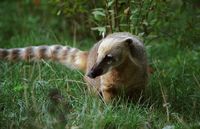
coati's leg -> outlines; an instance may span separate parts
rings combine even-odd
[[[111,101],[115,95],[115,91],[114,93],[115,90],[113,88],[105,86],[103,86],[101,87],[101,91],[104,101],[104,102],[109,103],[107,102],[111,102]]]
[[[145,96],[144,95],[145,88],[141,86],[141,88],[137,88],[133,89],[128,92],[127,91],[126,98],[129,98],[127,99],[133,102],[142,102],[143,101]]]

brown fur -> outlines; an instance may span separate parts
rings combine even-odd
[[[34,56],[33,52],[33,48],[31,47],[29,47],[25,49],[24,60],[28,61],[29,60],[33,58]]]
[[[0,50],[0,59],[7,57],[9,53],[8,51],[1,49]]]
[[[13,52],[12,50],[9,58],[9,60],[18,60],[19,58],[20,50],[18,49],[13,49]]]
[[[43,59],[48,58],[48,56],[47,58],[45,52],[47,51],[47,47],[45,46],[41,46],[38,51],[38,56],[39,54],[38,58],[41,59]],[[28,54],[29,54],[29,53],[28,52]],[[52,55],[53,55],[53,54],[52,53]],[[52,59],[53,59],[53,58],[52,57]]]
[[[145,50],[142,42],[140,41],[134,36],[128,33],[122,33],[116,33],[109,35],[94,45],[94,47],[88,52],[79,50],[75,48],[66,47],[58,45],[59,46],[48,46],[30,47],[22,49],[0,49],[0,59],[5,59],[14,60],[18,59],[27,60],[33,60],[48,59],[63,63],[69,66],[83,70],[86,73],[84,78],[88,85],[89,90],[97,94],[102,94],[104,101],[108,102],[117,96],[123,95],[130,99],[137,100],[141,97],[141,93],[142,93],[146,86],[148,77],[147,72],[147,62]]]
[[[133,44],[130,45],[130,47],[124,46],[120,42],[116,48],[118,47],[122,47],[122,49],[126,49],[122,58],[124,58],[122,63],[121,64],[117,66],[112,68],[104,74],[99,77],[92,79],[86,76],[85,75],[85,80],[88,84],[90,89],[92,88],[95,93],[101,93],[105,102],[109,102],[113,98],[117,96],[121,96],[123,94],[124,96],[133,100],[138,100],[141,96],[142,93],[146,86],[148,77],[147,70],[147,62],[146,55],[144,47],[135,43],[137,41],[133,41]],[[90,51],[88,58],[87,64],[87,68],[86,73],[90,72],[90,71],[94,65],[97,61],[100,54],[103,54],[110,51],[114,51],[117,49],[112,49],[116,43],[112,45],[108,44],[108,48],[106,45],[106,47],[102,49],[103,53],[98,53],[97,55],[97,51],[100,49],[99,47],[102,42],[107,38],[112,37],[115,39],[119,38],[120,39],[116,41],[119,41],[121,40],[120,36],[125,36],[132,38],[132,35],[125,33],[115,33],[108,36],[104,39],[96,44]],[[132,57],[133,57],[135,61],[133,62],[128,55],[129,54],[133,54]]]

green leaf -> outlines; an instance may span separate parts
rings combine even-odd
[[[101,35],[106,32],[106,27],[95,27],[90,29],[92,30],[96,31],[95,30],[99,31],[99,35]]]
[[[91,13],[94,15],[106,16],[104,15],[106,14],[102,11],[96,10]]]
[[[18,92],[24,89],[24,87],[20,85],[15,86],[13,89],[15,92]]]
[[[61,10],[58,10],[57,15],[59,16],[61,14]]]
[[[114,0],[110,0],[112,1],[108,2],[108,7],[112,6],[114,2]]]

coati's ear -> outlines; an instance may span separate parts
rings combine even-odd
[[[126,37],[125,42],[129,45],[133,43],[133,39],[131,38],[127,38]]]
[[[130,37],[126,37],[128,38],[124,39],[124,41],[126,44],[132,55],[134,53],[132,53],[134,50],[134,46],[133,39]]]
[[[130,53],[133,57],[134,55],[134,51],[135,47],[133,41],[133,39],[132,38],[129,38],[125,39],[125,41],[127,44],[129,51],[130,49]]]
[[[134,39],[130,37],[129,37],[124,40],[128,48],[129,52],[129,57],[133,63],[134,62],[137,66],[138,64],[137,56],[138,52],[136,48],[138,46],[134,46],[137,44],[134,43]]]

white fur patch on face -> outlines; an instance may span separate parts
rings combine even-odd
[[[103,40],[99,47],[98,52],[100,54],[104,53],[114,47],[114,46],[119,44],[120,43],[119,40],[118,40],[115,38],[107,38]]]

